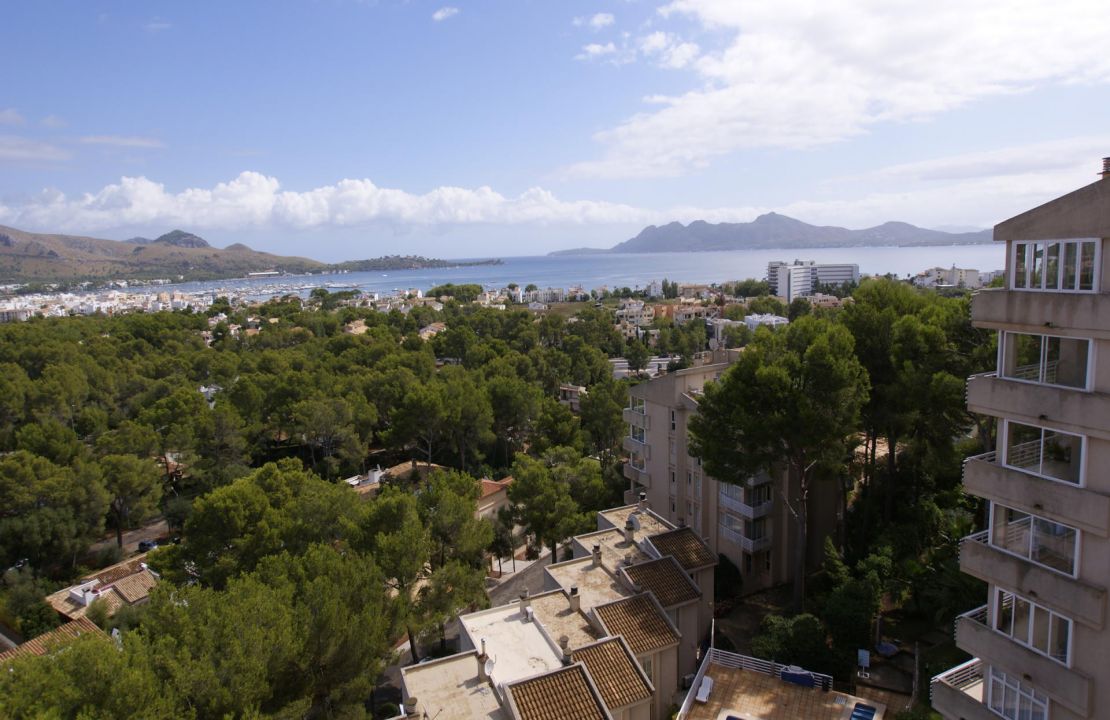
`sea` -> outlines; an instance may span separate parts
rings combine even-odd
[[[305,297],[314,288],[323,287],[333,290],[351,289],[389,294],[396,290],[427,289],[446,283],[475,283],[487,288],[502,288],[513,282],[523,287],[531,283],[541,288],[641,288],[653,281],[665,279],[682,283],[718,283],[749,278],[764,279],[769,261],[813,260],[820,263],[858,263],[861,274],[911,276],[933,267],[973,268],[982,271],[1001,270],[1004,266],[1004,243],[983,244],[917,247],[870,247],[750,250],[711,252],[534,256],[501,257],[502,264],[413,270],[357,272],[232,279],[180,283],[134,289],[138,292],[160,292],[173,289],[195,294],[231,294],[250,299],[263,299],[292,292]]]

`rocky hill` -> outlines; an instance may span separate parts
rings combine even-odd
[[[636,236],[613,247],[607,252],[634,253],[719,251],[750,249],[779,249],[841,247],[920,246],[987,243],[992,239],[992,230],[954,233],[926,229],[902,222],[888,222],[872,228],[856,230],[833,226],[816,226],[776,213],[767,213],[748,223],[710,223],[697,220],[686,225],[676,222],[661,226],[648,226]],[[560,254],[594,252],[598,250],[582,249],[577,251],[564,251]]]
[[[119,278],[138,279],[161,277],[203,279],[241,276],[249,272],[273,270],[298,273],[323,269],[325,264],[307,258],[281,256],[255,251],[239,243],[224,249],[213,248],[203,238],[178,229],[152,240],[137,237],[126,242],[80,236],[31,233],[0,225],[0,282],[61,281],[109,279]]]

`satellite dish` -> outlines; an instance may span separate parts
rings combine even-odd
[[[632,525],[634,530],[641,530],[641,523],[637,514],[634,513],[629,515],[629,519]]]
[[[494,658],[488,658],[484,665],[484,672],[487,677],[491,677],[495,664]]]

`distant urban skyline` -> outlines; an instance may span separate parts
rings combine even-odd
[[[9,61],[0,70],[0,223],[28,230],[122,238],[184,228],[219,246],[241,241],[261,250],[333,260],[403,252],[450,257],[532,254],[578,246],[608,247],[635,235],[644,225],[680,221],[747,221],[771,209],[811,223],[861,228],[896,219],[935,229],[985,227],[1095,179],[1099,157],[1110,154],[1110,61],[1103,47],[1110,20],[1098,0],[940,2],[914,6],[849,2],[819,6],[796,0],[771,5],[713,0],[501,3],[327,0],[274,2],[117,5],[106,2],[7,4],[0,12],[0,38]]]

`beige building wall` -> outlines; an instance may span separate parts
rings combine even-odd
[[[1060,378],[1075,386],[1074,363],[1084,360],[1074,347],[1053,354],[1053,340],[1040,341],[1048,354],[1022,364],[1004,349],[1000,350],[997,373],[968,379],[968,405],[970,410],[997,417],[1000,431],[994,452],[973,457],[965,465],[965,490],[992,503],[987,530],[964,539],[961,548],[961,569],[989,583],[984,605],[957,620],[956,643],[978,659],[979,685],[972,674],[958,668],[934,678],[934,706],[947,718],[998,717],[985,708],[1000,701],[990,674],[1004,672],[1046,705],[1050,719],[1110,718],[1110,628],[1107,623],[1107,586],[1110,581],[1110,477],[1102,471],[1110,460],[1110,213],[1110,179],[1104,179],[998,225],[994,240],[1007,242],[1007,287],[981,291],[973,298],[972,320],[979,327],[1051,338],[1082,338],[1090,342],[1085,382],[1079,387],[1061,387]],[[1031,289],[1019,286],[1015,249],[1026,241],[1090,240],[1098,283],[1091,287]],[[1014,423],[1045,430],[1049,435],[1011,436],[1004,429]],[[1077,435],[1061,444],[1054,430]],[[1034,607],[1031,623],[1026,621],[1025,607]]]

